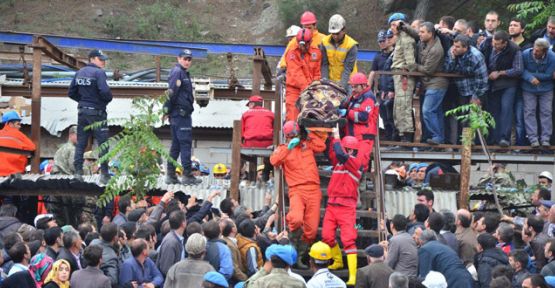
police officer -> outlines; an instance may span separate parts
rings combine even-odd
[[[252,282],[252,284],[247,287],[259,288],[278,287],[286,287],[297,288],[306,287],[306,285],[300,280],[289,275],[288,271],[292,265],[296,264],[297,253],[294,247],[290,245],[286,245],[272,244],[266,249],[265,253],[266,259],[271,260],[272,268],[270,273]]]
[[[179,53],[177,60],[178,62],[170,72],[168,82],[170,92],[169,99],[164,105],[164,114],[169,116],[172,135],[172,142],[170,150],[170,155],[175,161],[181,154],[181,162],[183,169],[182,184],[187,185],[195,185],[200,184],[202,180],[195,178],[192,173],[191,160],[192,136],[192,120],[191,115],[194,110],[193,104],[194,102],[192,87],[192,82],[188,71],[192,62],[192,54],[190,50],[185,49]],[[174,165],[168,160],[166,182],[168,184],[175,184],[179,183],[175,171]]]
[[[101,50],[92,50],[89,54],[89,63],[78,71],[75,76],[70,85],[68,94],[70,98],[78,102],[77,144],[76,144],[74,161],[75,171],[74,175],[76,179],[82,181],[83,169],[83,154],[89,138],[93,133],[97,141],[99,146],[108,139],[108,129],[107,124],[92,130],[85,130],[85,127],[99,121],[107,120],[106,105],[112,101],[112,94],[108,86],[106,73],[103,69],[108,58]],[[108,170],[108,163],[101,163],[101,174],[100,183],[105,184],[109,181],[110,177]],[[107,152],[104,148],[100,153],[99,157],[101,157]]]

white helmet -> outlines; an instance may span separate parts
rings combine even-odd
[[[286,37],[293,37],[297,35],[297,33],[302,29],[299,26],[295,25],[291,25],[286,31]]]
[[[542,171],[538,177],[541,178],[545,178],[551,181],[553,181],[553,178],[552,173],[551,173],[548,171],[543,171],[543,173]]]
[[[340,15],[338,14],[336,14],[332,16],[329,21],[329,29],[328,29],[331,34],[340,32],[344,27],[345,27],[346,23],[345,19]]]

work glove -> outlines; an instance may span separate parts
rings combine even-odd
[[[348,109],[338,109],[338,112],[339,116],[344,117],[346,116],[347,110]]]
[[[288,149],[291,150],[297,146],[300,142],[300,139],[298,138],[293,138],[289,143],[288,145]]]

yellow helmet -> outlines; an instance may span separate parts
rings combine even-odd
[[[266,165],[262,164],[257,166],[257,171],[260,171],[264,170],[265,166]]]
[[[316,260],[326,261],[331,259],[332,257],[331,253],[331,249],[329,245],[321,241],[318,241],[311,246],[309,254],[310,257],[315,259]]]
[[[179,166],[178,168],[177,166],[175,170],[176,174],[181,175],[183,174],[183,168]]]
[[[213,174],[226,174],[227,172],[227,167],[222,163],[217,163],[219,164],[214,165],[212,170]]]

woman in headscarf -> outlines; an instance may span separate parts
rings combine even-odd
[[[36,255],[31,258],[29,267],[28,271],[21,271],[14,274],[7,278],[3,283],[3,287],[31,288],[41,288],[52,266],[53,261],[50,257],[43,253],[41,253]]]
[[[70,264],[65,260],[61,259],[53,263],[52,268],[48,274],[42,288],[70,288],[70,271],[71,273]]]

